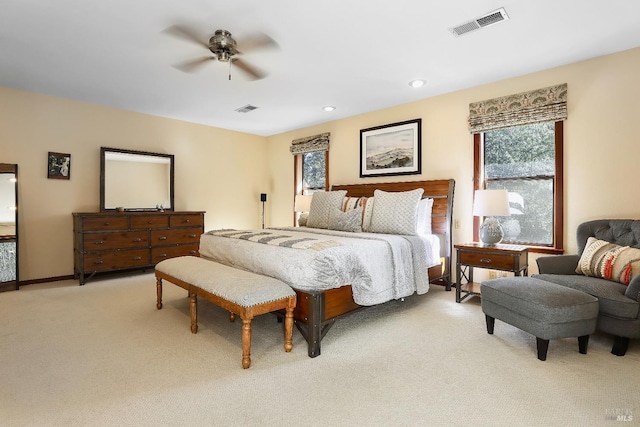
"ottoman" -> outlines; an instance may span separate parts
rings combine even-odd
[[[537,346],[538,360],[545,361],[550,339],[573,337],[578,337],[579,349],[580,354],[586,354],[589,336],[595,331],[599,306],[597,298],[580,291],[530,277],[510,277],[489,280],[481,282],[481,305],[486,318],[487,333],[493,334],[495,319],[501,320],[537,337]]]

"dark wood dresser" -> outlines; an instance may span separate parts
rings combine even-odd
[[[74,229],[74,276],[83,285],[96,273],[135,269],[151,268],[164,259],[186,255],[198,256],[200,235],[204,232],[204,212],[199,211],[179,212],[172,211],[160,212],[111,212],[73,213]]]

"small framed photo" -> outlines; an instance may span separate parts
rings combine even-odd
[[[68,180],[70,179],[71,161],[71,154],[52,152],[48,152],[48,178],[53,179],[59,179]]]
[[[408,121],[395,123],[361,130],[360,163],[360,177],[366,177],[421,174],[421,118]]]

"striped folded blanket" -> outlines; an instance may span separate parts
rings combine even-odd
[[[300,249],[309,249],[318,251],[333,247],[342,246],[340,242],[330,239],[326,239],[306,237],[301,238],[283,234],[280,232],[265,230],[259,231],[249,230],[221,229],[219,230],[213,230],[204,234],[208,234],[223,237],[239,239],[275,246],[279,246]]]

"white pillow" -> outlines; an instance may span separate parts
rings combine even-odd
[[[417,235],[417,221],[418,205],[424,191],[422,188],[403,192],[387,192],[379,190],[374,191],[375,202],[371,220],[370,232],[392,234],[413,235]]]
[[[425,235],[432,234],[432,211],[434,200],[431,198],[422,198],[418,204],[417,223],[417,235]]]
[[[307,227],[312,228],[318,228],[325,229],[329,228],[329,222],[330,212],[334,209],[341,209],[343,200],[346,194],[346,190],[339,190],[341,191],[318,192],[313,193],[307,223]]]
[[[362,224],[362,231],[366,232],[370,232],[372,214],[375,200],[374,197],[368,197],[363,211]]]

